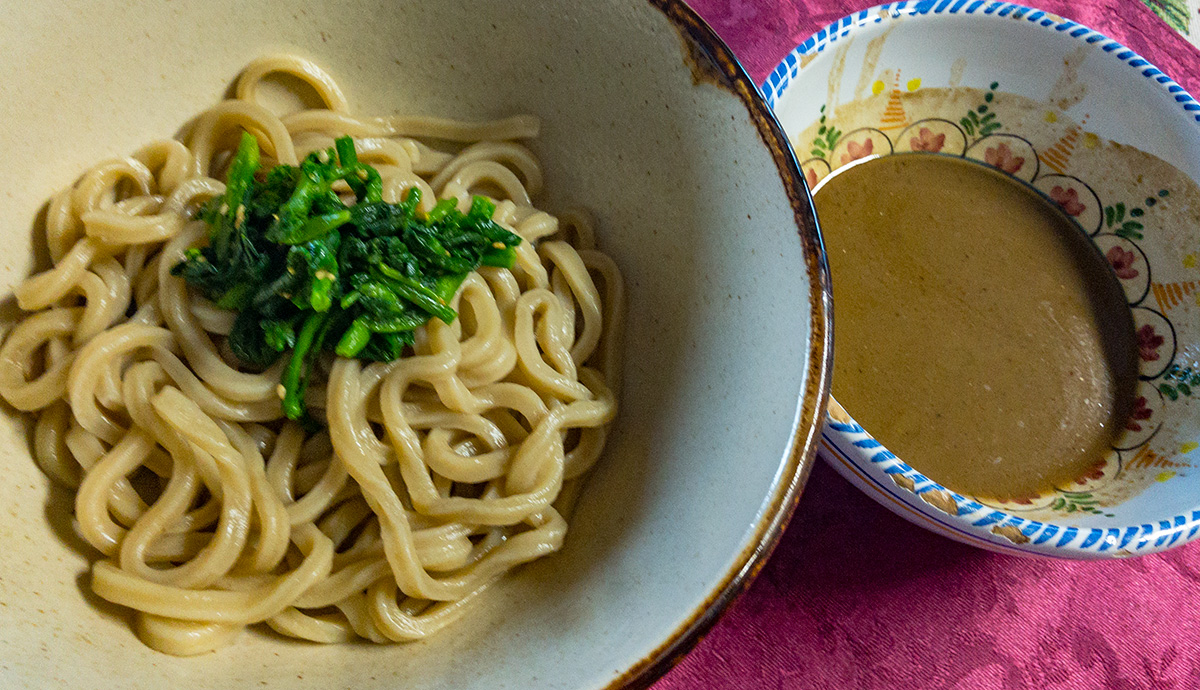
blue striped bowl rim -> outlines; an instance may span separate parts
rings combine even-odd
[[[972,498],[953,492],[908,466],[855,422],[845,423],[828,418],[822,436],[840,460],[861,470],[865,481],[877,491],[915,509],[949,530],[953,538],[1003,552],[1075,558],[1138,555],[1156,552],[1186,543],[1200,536],[1200,507],[1164,520],[1117,527],[1090,528],[1028,519],[981,504]],[[993,0],[903,0],[867,8],[830,23],[788,53],[765,79],[760,88],[768,105],[773,109],[800,71],[801,58],[817,54],[863,27],[905,17],[946,14],[975,15],[1025,21],[1044,30],[1062,34],[1112,55],[1145,79],[1149,79],[1173,99],[1186,117],[1200,124],[1200,105],[1183,87],[1131,49],[1101,33],[1055,14],[1018,4]],[[958,513],[953,516],[928,506],[918,497],[932,491],[948,492],[958,504]],[[880,479],[878,472],[885,476],[901,475],[915,482],[911,492],[899,492]],[[1018,545],[990,531],[1002,527],[1014,527],[1029,540]]]

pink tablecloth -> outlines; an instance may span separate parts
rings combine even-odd
[[[1200,689],[1200,542],[1159,555],[1121,562],[1073,563],[994,555],[955,543],[911,525],[871,501],[822,464],[816,467],[789,529],[757,580],[701,644],[658,684],[654,690],[739,689],[802,690],[868,690],[1034,688],[1041,690],[1112,689]],[[759,82],[784,54],[818,28],[870,2],[847,3],[842,0],[693,0],[694,7],[724,38]],[[1033,4],[1086,24],[1132,47],[1195,94],[1200,91],[1200,54],[1136,0],[1042,0]]]

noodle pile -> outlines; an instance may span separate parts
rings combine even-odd
[[[471,600],[512,568],[559,550],[581,479],[600,455],[614,411],[623,283],[613,261],[595,248],[591,226],[582,215],[552,217],[530,205],[543,180],[539,163],[519,141],[536,135],[538,123],[532,116],[473,123],[427,118],[354,116],[335,81],[305,59],[276,55],[250,63],[237,82],[236,95],[194,118],[177,140],[156,141],[129,157],[101,162],[49,202],[45,232],[53,267],[24,281],[14,292],[25,315],[0,347],[0,393],[15,409],[35,414],[34,457],[50,478],[76,489],[75,512],[78,532],[104,556],[92,566],[92,587],[98,596],[136,611],[136,632],[147,645],[173,655],[197,654],[227,645],[247,626],[262,622],[284,635],[328,644],[361,638],[380,643],[422,639],[462,615]],[[194,295],[170,270],[190,247],[206,242],[207,225],[191,218],[199,206],[224,192],[221,176],[243,130],[257,137],[266,165],[290,164],[346,135],[354,136],[359,157],[382,175],[385,201],[396,203],[414,186],[422,191],[422,212],[442,198],[457,198],[464,210],[475,192],[497,199],[494,220],[522,237],[513,270],[487,267],[469,275],[452,304],[460,316],[450,326],[434,319],[418,331],[413,352],[390,364],[326,357],[309,387],[308,404],[326,426],[314,434],[283,418],[277,393],[282,363],[262,372],[242,368],[224,343],[235,316]],[[277,116],[258,102],[262,80],[279,73],[299,78],[314,89],[326,107]]]

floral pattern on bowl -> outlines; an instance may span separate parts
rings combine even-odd
[[[1060,17],[1005,2],[900,2],[866,10],[831,24],[788,55],[762,87],[788,133],[810,186],[854,159],[915,151],[957,155],[977,160],[1031,184],[1078,223],[1111,265],[1134,316],[1140,377],[1132,415],[1109,454],[1084,476],[1043,495],[996,502],[958,494],[919,473],[889,451],[835,402],[831,407],[822,442],[822,454],[847,478],[902,516],[958,540],[997,551],[1081,558],[1135,555],[1164,549],[1200,537],[1200,407],[1191,399],[1200,397],[1200,190],[1200,105],[1152,65],[1113,41]],[[1021,45],[1021,57],[1013,58],[1012,45]]]

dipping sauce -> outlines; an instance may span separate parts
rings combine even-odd
[[[992,499],[1021,499],[1067,485],[1092,469],[1106,454],[1130,415],[1137,372],[1134,325],[1121,288],[1103,256],[1059,208],[1023,183],[979,163],[937,154],[896,154],[841,169],[818,188],[814,201],[827,245],[836,313],[833,394],[852,416],[890,450],[923,474],[957,492]]]

